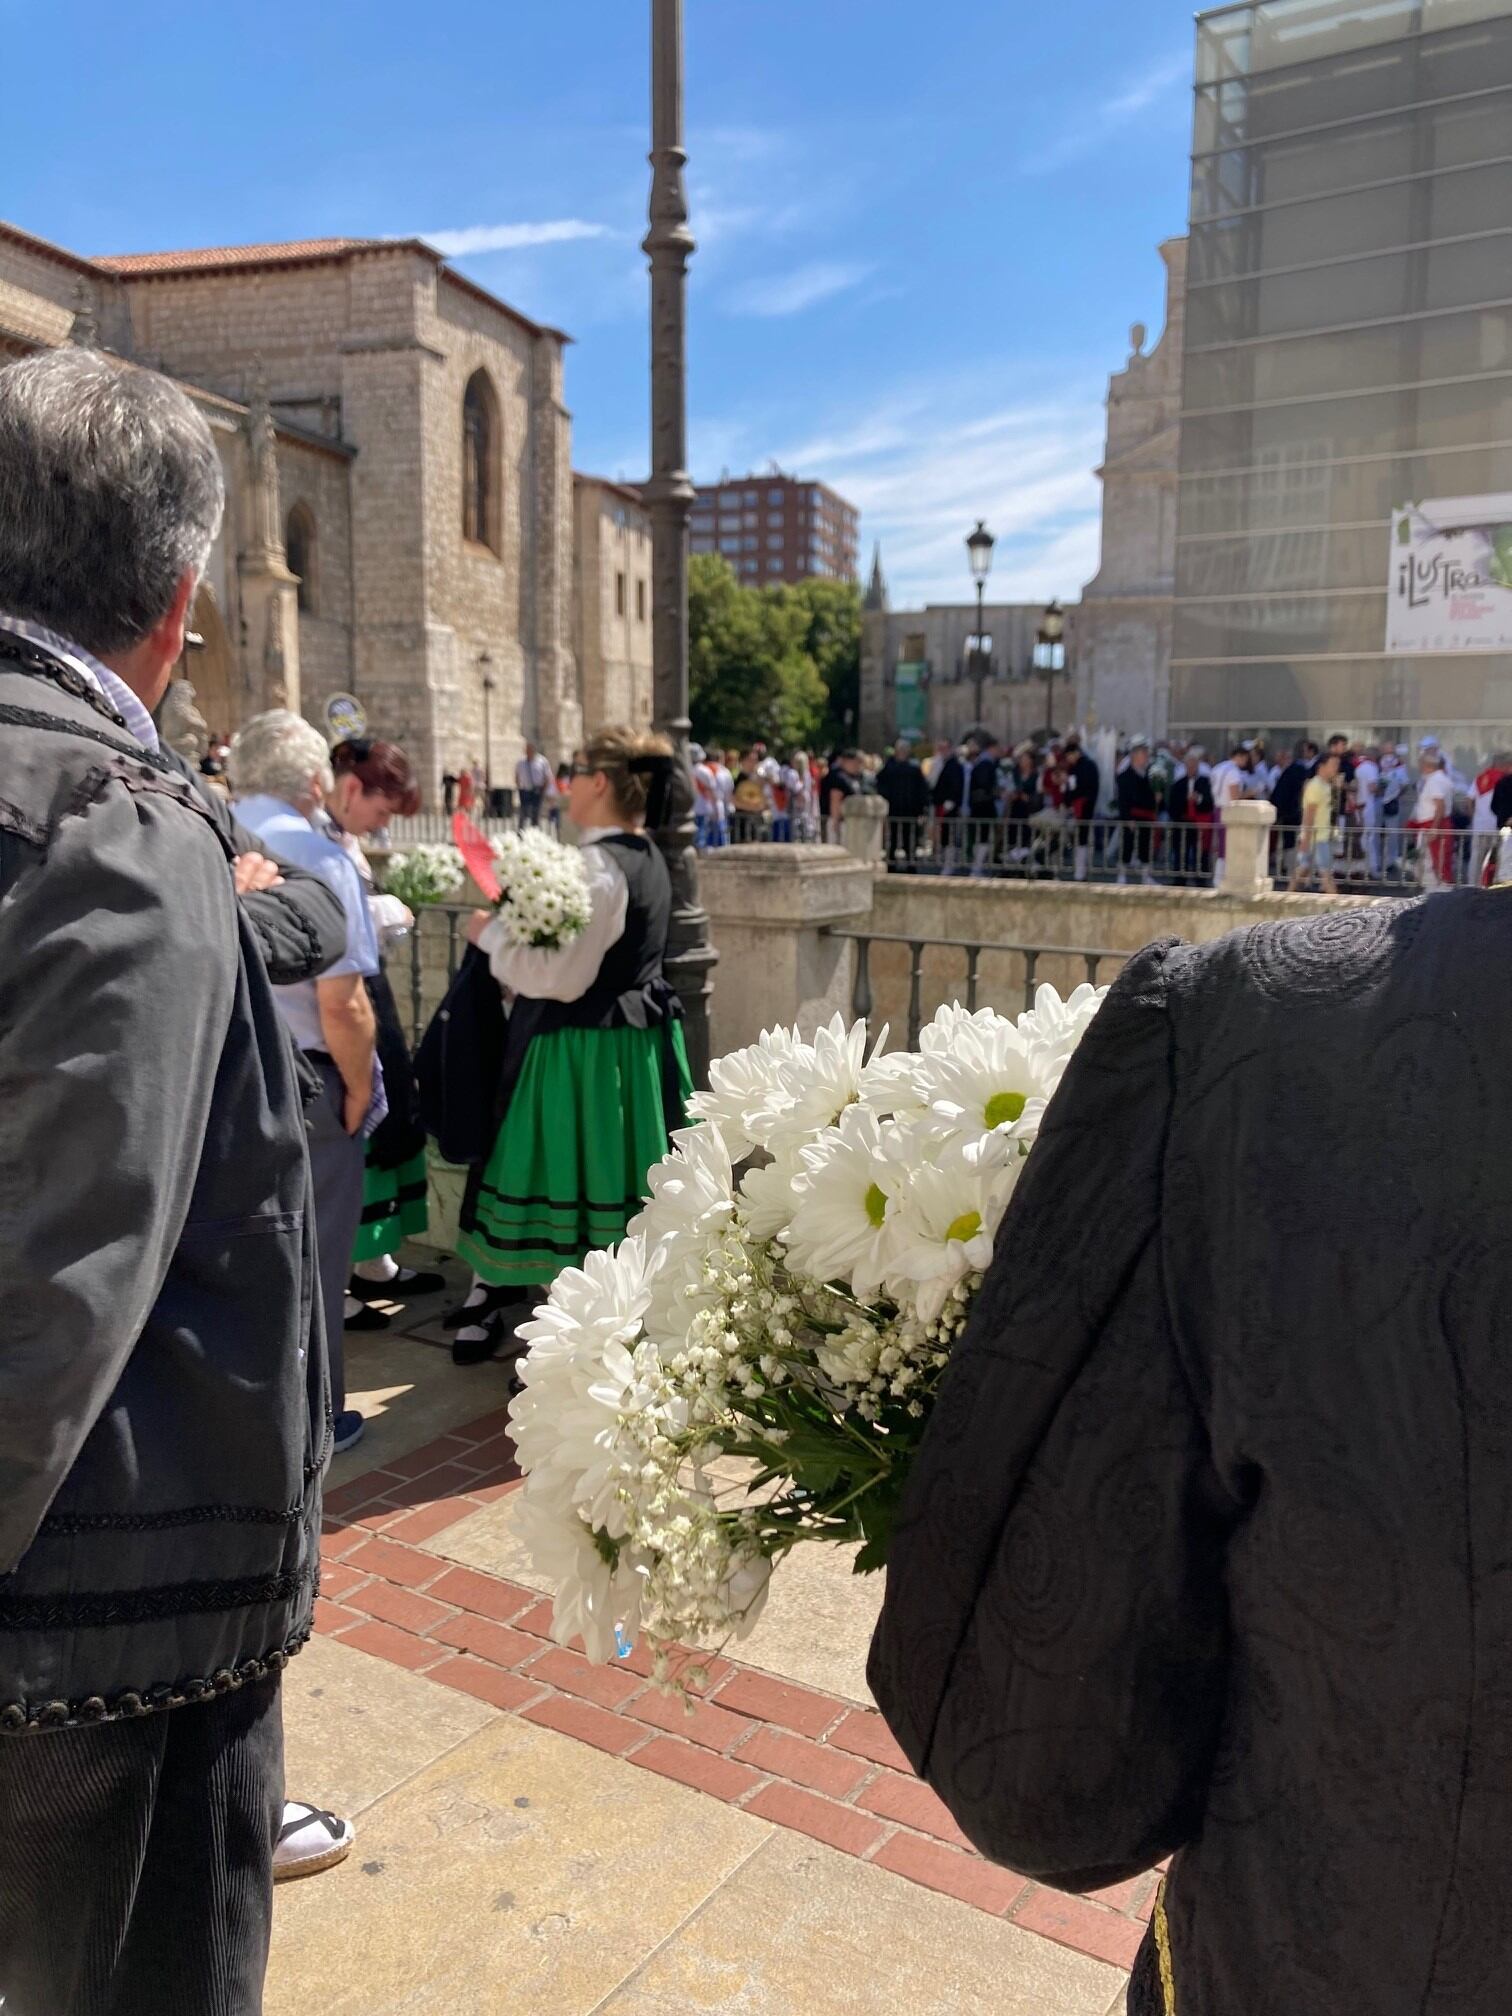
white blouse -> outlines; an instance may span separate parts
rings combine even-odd
[[[628,911],[628,882],[608,851],[596,843],[622,827],[588,828],[580,842],[589,885],[592,914],[582,934],[560,951],[504,944],[501,925],[497,919],[485,926],[478,939],[498,984],[518,996],[569,1003],[579,1000],[594,983],[607,952],[624,934]]]

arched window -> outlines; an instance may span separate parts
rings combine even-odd
[[[497,399],[487,373],[480,369],[466,383],[463,405],[463,538],[498,551],[500,543],[499,480],[499,424]]]
[[[309,506],[300,500],[288,512],[285,531],[285,551],[288,569],[298,577],[297,604],[301,612],[314,613],[316,606],[316,589],[317,545],[314,515]]]

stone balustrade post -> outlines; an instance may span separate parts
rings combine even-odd
[[[713,850],[701,858],[701,892],[721,956],[711,1003],[711,1054],[714,1058],[755,1041],[766,1028],[795,1025],[807,1036],[838,1011],[847,1022],[851,1019],[855,964],[855,944],[829,933],[828,925],[865,926],[871,914],[875,876],[869,864],[837,845],[754,843]]]
[[[1274,806],[1263,800],[1242,800],[1226,805],[1222,810],[1225,850],[1221,887],[1226,895],[1246,900],[1271,893],[1275,886],[1270,871],[1270,842],[1277,815]]]
[[[880,865],[884,859],[886,823],[889,815],[886,801],[877,794],[856,794],[847,800],[836,838],[845,851],[855,858],[870,864]]]

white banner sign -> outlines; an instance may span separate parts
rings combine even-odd
[[[1399,506],[1393,513],[1385,649],[1395,653],[1512,650],[1512,492],[1498,495],[1426,501]]]

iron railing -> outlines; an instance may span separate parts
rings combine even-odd
[[[411,1045],[417,1045],[434,1009],[456,975],[467,943],[466,924],[477,904],[427,904],[416,909],[414,925],[404,941],[403,950],[407,955]],[[431,962],[432,988],[427,995],[427,952],[444,945],[444,951]]]
[[[959,951],[965,955],[964,1000],[968,1012],[975,1012],[979,1004],[981,958],[984,953],[1017,957],[1024,961],[1023,1001],[1026,1011],[1033,1008],[1042,962],[1052,959],[1081,963],[1088,984],[1100,985],[1100,975],[1107,962],[1125,963],[1133,953],[1105,947],[1018,944],[1013,942],[925,938],[831,927],[828,935],[850,941],[857,948],[852,1000],[852,1013],[871,1030],[875,1005],[871,969],[871,949],[877,944],[905,946],[909,955],[909,994],[907,1020],[907,1048],[916,1048],[923,1023],[922,1003],[925,953],[931,950]]]

